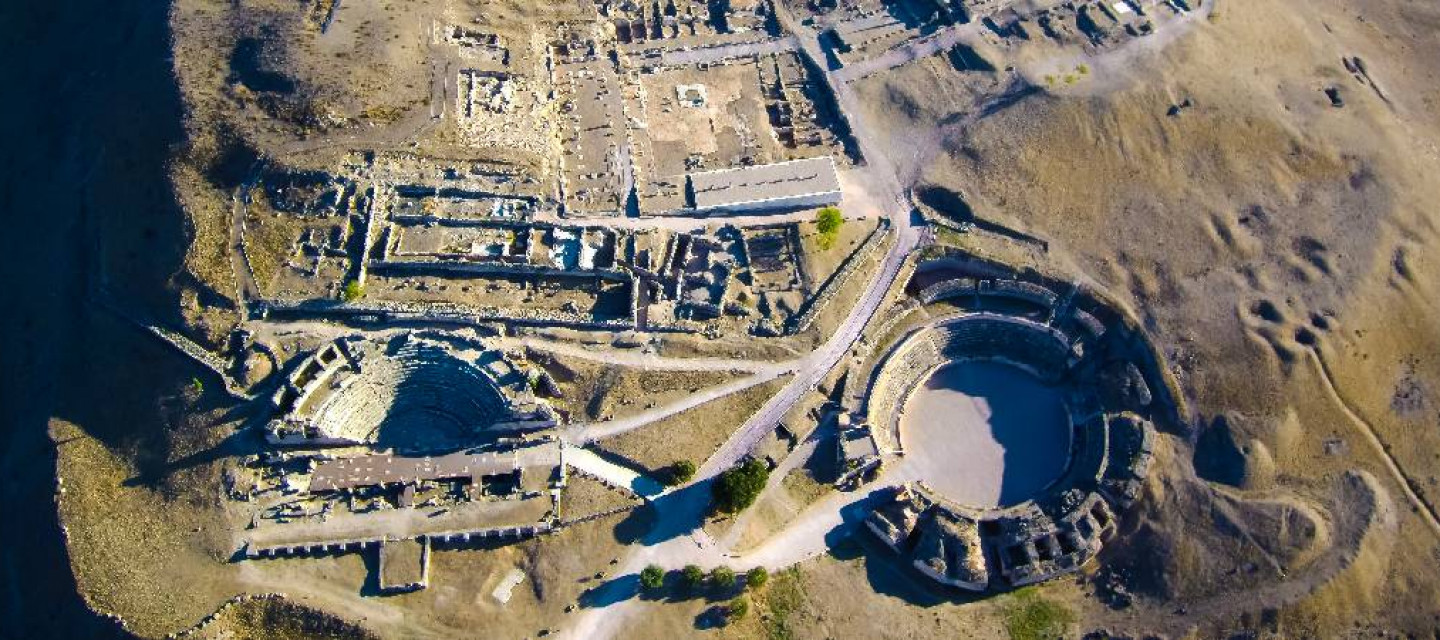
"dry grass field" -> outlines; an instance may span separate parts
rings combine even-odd
[[[788,381],[787,376],[719,398],[651,424],[599,441],[597,447],[639,465],[651,472],[657,472],[679,461],[687,460],[699,466],[742,424]]]

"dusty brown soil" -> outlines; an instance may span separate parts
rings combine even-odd
[[[742,424],[788,381],[789,375],[719,398],[664,419],[601,441],[596,445],[601,449],[640,465],[652,473],[682,460],[689,460],[698,467],[725,442],[736,429]]]
[[[877,122],[891,123],[891,142],[898,146],[936,140],[902,171],[916,180],[962,193],[976,215],[1049,240],[1038,267],[1103,289],[1137,312],[1168,361],[1192,409],[1189,428],[1167,440],[1174,461],[1130,533],[1126,553],[1160,560],[1131,584],[1159,605],[1196,609],[1190,620],[1161,622],[1158,616],[1089,612],[1098,626],[1112,619],[1174,633],[1198,624],[1203,636],[1266,626],[1302,636],[1317,629],[1387,629],[1429,635],[1435,612],[1437,532],[1429,523],[1440,488],[1433,391],[1440,382],[1439,333],[1433,320],[1440,287],[1429,257],[1438,239],[1434,214],[1437,122],[1433,27],[1440,13],[1413,3],[1274,2],[1222,3],[1217,16],[1163,51],[1141,56],[1053,93],[1040,92],[982,117],[975,96],[996,78],[953,70],[937,57],[862,84]],[[1365,544],[1383,547],[1326,576],[1301,571],[1310,557],[1272,530],[1214,528],[1213,510],[1230,503],[1245,523],[1276,500],[1335,535],[1324,543],[1344,547],[1338,521],[1367,508],[1333,492],[1355,468],[1374,474],[1380,496],[1397,504],[1399,543],[1389,547],[1373,540],[1392,539],[1379,524],[1366,529]],[[1359,56],[1370,80],[1346,70],[1343,60]],[[1315,596],[1283,592],[1296,585],[1324,586]],[[1345,106],[1333,107],[1323,89],[1337,87]]]

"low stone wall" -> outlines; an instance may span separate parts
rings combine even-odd
[[[636,509],[639,505],[638,503],[609,509],[604,511],[588,514],[575,518],[561,521],[555,525],[557,529],[596,520],[613,515],[630,512]]]
[[[319,317],[371,316],[392,321],[424,322],[485,328],[494,321],[512,324],[596,330],[626,331],[634,328],[632,319],[597,320],[584,317],[580,314],[528,309],[504,309],[493,307],[466,307],[459,305],[388,302],[350,303],[326,300],[303,300],[299,301],[267,300],[257,305],[263,314],[276,313],[288,313]]]
[[[453,272],[484,275],[534,276],[572,278],[600,278],[620,282],[632,279],[630,274],[619,269],[568,270],[538,265],[510,263],[497,261],[416,259],[386,259],[370,261],[370,270],[403,272],[408,271]]]
[[[947,362],[974,359],[1000,360],[1025,368],[1041,379],[1053,380],[1062,376],[1068,364],[1068,339],[1056,329],[1021,318],[990,313],[978,313],[955,317],[940,324],[918,328],[893,347],[877,366],[869,382],[865,411],[868,421],[874,426],[891,430],[903,412],[903,403],[912,391],[931,371]]]
[[[860,266],[868,257],[876,251],[890,231],[892,225],[887,218],[883,220],[858,249],[849,256],[845,262],[822,286],[819,292],[806,301],[804,310],[787,320],[786,335],[793,335],[807,330],[819,313],[857,273],[861,271]]]
[[[242,594],[234,596],[228,599],[215,611],[203,618],[195,625],[182,631],[165,636],[170,639],[176,639],[197,636],[226,613],[230,608],[246,602],[268,600],[281,600],[286,598],[286,594],[275,592],[270,593],[252,594]]]
[[[229,362],[197,344],[179,332],[157,323],[149,322],[130,313],[112,301],[103,292],[96,296],[96,302],[150,333],[211,372],[220,379],[228,395],[237,400],[246,401],[254,400],[254,396],[250,394],[227,373]]]

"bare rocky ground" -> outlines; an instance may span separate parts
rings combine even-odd
[[[1121,547],[1106,553],[1141,600],[1130,613],[1090,612],[1096,623],[1120,630],[1217,635],[1249,628],[1299,636],[1350,635],[1378,629],[1428,636],[1437,628],[1435,507],[1440,471],[1433,390],[1440,381],[1434,261],[1436,165],[1435,7],[1414,3],[1275,2],[1222,2],[1210,20],[1166,49],[1127,56],[1124,65],[1096,65],[1076,82],[1005,104],[977,105],[979,91],[1005,82],[1002,76],[956,72],[938,57],[865,81],[861,88],[897,150],[933,144],[905,157],[914,181],[963,193],[975,215],[1041,236],[1051,248],[1038,265],[1109,291],[1137,311],[1162,349],[1187,398],[1194,430],[1168,439],[1172,458]],[[1316,529],[1311,543],[1349,558],[1343,567],[1322,567],[1299,542],[1259,524],[1276,508]],[[1359,540],[1343,535],[1347,519],[1371,509],[1377,519]],[[1386,501],[1396,506],[1393,526],[1384,518]],[[1348,474],[1362,468],[1373,481]]]
[[[1435,213],[1440,125],[1440,9],[1424,2],[1231,1],[1219,5],[1216,16],[1165,49],[1098,64],[1081,80],[988,109],[975,101],[1007,78],[954,70],[939,56],[866,79],[857,87],[887,132],[906,179],[963,193],[977,215],[1048,239],[1050,252],[1030,258],[1042,269],[1104,288],[1142,316],[1186,394],[1193,431],[1166,436],[1148,494],[1104,557],[1103,573],[1043,590],[1079,614],[1071,631],[1223,638],[1243,632],[1291,637],[1430,636],[1440,630],[1440,553],[1433,511],[1440,498],[1440,352]],[[634,534],[639,517],[609,519],[522,547],[439,555],[442,589],[378,600],[358,593],[366,568],[357,556],[266,568],[231,565],[207,524],[220,517],[213,460],[249,445],[226,439],[234,421],[214,389],[193,389],[191,366],[90,301],[87,277],[104,270],[117,296],[212,343],[228,329],[224,212],[230,186],[255,153],[302,133],[321,147],[328,132],[309,106],[233,96],[209,56],[243,37],[264,37],[266,25],[208,21],[231,3],[184,0],[168,15],[164,2],[14,3],[0,7],[1,42],[6,86],[35,88],[4,101],[0,210],[10,214],[1,276],[13,305],[0,318],[0,445],[7,524],[0,528],[0,636],[104,637],[123,633],[85,605],[125,617],[132,632],[154,637],[189,627],[236,594],[288,581],[300,596],[283,604],[244,604],[228,609],[211,633],[229,637],[349,635],[354,624],[381,635],[458,635],[484,624],[508,638],[562,625],[565,608]],[[751,637],[781,628],[797,637],[972,635],[1002,638],[1005,597],[970,603],[935,597],[878,553],[844,547],[770,586],[760,616],[718,634]],[[361,58],[338,63],[333,51],[259,49],[259,70],[292,69],[338,118],[403,118],[427,90],[389,81],[409,61],[413,25],[378,16]],[[652,605],[634,638],[694,633],[708,601]],[[497,575],[517,565],[542,578],[504,611],[484,599]],[[56,468],[66,475],[68,550],[53,501]],[[521,2],[505,4],[512,20],[563,18]],[[1135,595],[1133,605],[1114,610],[1111,584]],[[997,241],[981,249],[1003,255],[1014,248]],[[1021,66],[1033,80],[1051,70]]]

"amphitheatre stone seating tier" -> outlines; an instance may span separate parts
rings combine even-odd
[[[1105,333],[1106,329],[1105,325],[1097,318],[1093,314],[1078,308],[1071,310],[1070,320],[1087,335],[1094,339],[1101,337]]]
[[[970,296],[1003,298],[1023,302],[1042,309],[1053,309],[1060,298],[1055,292],[1041,285],[1012,279],[976,279],[961,277],[942,281],[931,285],[920,291],[917,296],[924,304]]]
[[[920,291],[917,296],[923,303],[927,304],[959,297],[976,295],[977,291],[976,281],[969,278],[956,278],[936,283]]]
[[[1086,422],[1104,413],[1104,407],[1096,393],[1088,386],[1078,384],[1066,394],[1065,404],[1072,423],[1078,424]]]
[[[1100,487],[1111,500],[1126,508],[1139,498],[1153,456],[1154,432],[1148,421],[1136,415],[1127,413],[1117,416],[1110,421],[1108,457],[1109,461]]]
[[[980,291],[981,295],[991,295],[1029,302],[1044,308],[1053,308],[1057,301],[1057,295],[1049,289],[1036,284],[1015,280],[994,280],[981,282]]]
[[[1108,443],[1109,429],[1103,416],[1096,416],[1086,421],[1071,421],[1071,450],[1068,458],[1069,462],[1064,475],[1054,483],[1053,487],[1083,487],[1094,489],[1104,476],[1108,462]]]
[[[977,313],[957,317],[941,324],[914,332],[886,356],[873,376],[868,397],[866,414],[871,425],[894,425],[899,418],[904,401],[919,384],[938,367],[947,362],[969,360],[999,360],[1022,367],[1043,380],[1053,382],[1063,377],[1071,362],[1070,344],[1065,335],[1052,327],[1022,318],[989,313]]]
[[[961,321],[935,326],[935,343],[946,360],[979,359],[998,359],[1022,366],[1044,380],[1055,380],[1062,376],[1067,367],[1070,354],[1069,341],[1064,334],[1051,327],[1021,318],[985,313],[962,317]]]
[[[405,446],[406,431],[434,432],[436,427],[448,428],[456,444],[481,431],[527,430],[552,427],[557,422],[554,411],[530,393],[524,375],[496,351],[480,351],[481,345],[458,343],[466,349],[444,342],[408,334],[387,342],[342,341],[328,345],[300,365],[285,387],[291,391],[277,394],[281,416],[270,423],[269,441],[280,444],[375,444],[382,441],[382,431],[394,432],[391,445]],[[420,448],[437,443],[419,441],[412,444]]]

